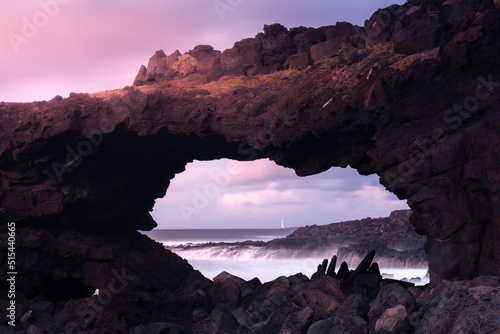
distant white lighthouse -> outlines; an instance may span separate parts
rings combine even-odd
[[[281,228],[284,229],[285,229],[284,225],[284,221],[282,219],[281,222]]]

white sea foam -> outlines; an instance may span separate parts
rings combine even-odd
[[[317,269],[317,265],[337,252],[328,252],[328,256],[316,256],[310,257],[290,258],[290,252],[286,250],[274,250],[270,252],[263,253],[259,247],[252,247],[242,248],[238,247],[214,246],[216,247],[185,249],[173,249],[173,251],[183,258],[187,259],[190,264],[208,278],[212,279],[220,273],[226,271],[234,275],[247,280],[257,277],[263,282],[269,281],[281,276],[289,276],[300,272],[310,277]],[[381,268],[384,278],[401,279],[405,278],[409,279],[419,277],[421,281],[414,281],[418,285],[423,285],[429,282],[428,277],[424,277],[427,272],[427,268]],[[349,268],[354,268],[358,263],[351,263]],[[337,262],[337,271],[340,264]]]

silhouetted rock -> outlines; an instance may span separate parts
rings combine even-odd
[[[367,274],[369,268],[370,268],[371,264],[376,252],[375,250],[371,250],[363,259],[355,270],[348,277],[343,283],[346,287],[352,284],[360,275]]]
[[[333,278],[336,278],[336,274],[335,271],[337,260],[337,255],[333,256],[328,267],[327,274],[329,276]]]
[[[337,274],[337,276],[336,278],[341,281],[347,278],[349,274],[349,271],[347,263],[344,260],[341,264],[341,265]]]

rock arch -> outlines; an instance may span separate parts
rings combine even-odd
[[[321,172],[333,166],[352,166],[361,174],[378,174],[382,184],[400,198],[407,200],[414,213],[411,219],[418,233],[427,235],[430,260],[431,280],[436,283],[443,279],[464,279],[482,275],[500,275],[499,144],[500,65],[498,11],[486,10],[469,16],[458,30],[449,32],[440,42],[440,48],[410,56],[394,53],[387,43],[359,53],[356,60],[338,57],[312,65],[298,74],[287,71],[256,77],[223,78],[210,83],[202,81],[194,83],[187,78],[171,78],[158,84],[155,89],[129,87],[113,94],[72,94],[69,98],[28,104],[0,103],[0,218],[2,222],[15,221],[32,226],[90,230],[149,229],[155,226],[149,214],[156,198],[162,197],[175,174],[183,171],[187,161],[224,158],[251,160],[266,157],[305,176]]]

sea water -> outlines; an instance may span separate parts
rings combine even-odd
[[[295,231],[295,229],[230,229],[178,230],[159,230],[142,232],[167,247],[180,256],[184,258],[196,269],[208,278],[212,279],[224,270],[247,281],[257,276],[263,282],[270,281],[280,276],[289,276],[300,272],[309,277],[317,270],[317,266],[326,258],[330,259],[336,253],[336,249],[330,250],[326,253],[308,257],[296,257],[288,250],[275,250],[264,254],[259,247],[236,247],[232,245],[212,245],[208,247],[200,247],[200,245],[208,243],[231,243],[249,241],[268,241],[278,238],[283,238]],[[427,268],[385,268],[381,267],[380,270],[384,278],[401,279],[421,278],[421,281],[416,281],[416,285],[424,285],[430,281],[426,276]],[[192,246],[186,249],[185,245]],[[337,262],[337,271],[340,264]]]

